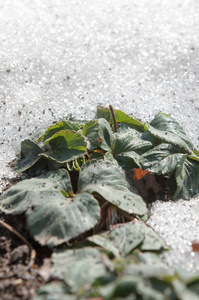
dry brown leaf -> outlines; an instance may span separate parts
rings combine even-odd
[[[193,252],[198,252],[199,250],[199,240],[194,240],[190,243],[192,243],[192,246]]]
[[[157,196],[160,190],[161,189],[159,184],[156,181],[155,176],[154,174],[150,172],[145,170],[139,169],[133,168],[134,174],[132,179],[133,181],[133,185],[135,186],[139,193],[146,201],[155,200],[157,199]],[[153,198],[155,199],[150,199],[153,192]]]

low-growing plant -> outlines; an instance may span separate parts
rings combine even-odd
[[[119,110],[115,110],[98,106],[96,119],[83,123],[67,119],[52,125],[35,141],[26,138],[21,144],[21,156],[15,167],[15,171],[27,173],[29,178],[19,182],[3,193],[1,197],[0,208],[3,213],[16,215],[25,214],[27,226],[33,238],[42,245],[52,248],[53,252],[52,277],[61,279],[59,283],[51,283],[41,288],[34,299],[52,299],[56,295],[57,299],[85,299],[91,297],[102,297],[99,299],[196,299],[198,290],[199,275],[192,278],[188,281],[184,280],[180,269],[174,272],[167,267],[157,254],[168,249],[164,242],[146,223],[148,216],[147,203],[157,199],[168,200],[189,199],[199,192],[199,154],[180,125],[168,115],[161,113],[156,115],[149,124],[143,123]]]

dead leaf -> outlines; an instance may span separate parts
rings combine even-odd
[[[132,180],[133,180],[133,184],[138,191],[141,196],[148,202],[150,202],[156,200],[158,196],[158,194],[160,190],[161,189],[159,184],[156,181],[155,176],[154,174],[150,172],[145,170],[133,168],[134,174]]]
[[[199,240],[194,240],[190,243],[192,243],[192,246],[193,252],[198,252],[199,250]]]
[[[40,267],[39,275],[46,281],[48,281],[51,275],[50,274],[51,264],[51,260],[50,258],[46,258],[45,257],[44,262],[41,268]]]

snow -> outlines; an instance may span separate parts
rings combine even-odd
[[[2,191],[14,174],[7,164],[19,153],[21,140],[36,136],[40,130],[70,114],[79,119],[90,119],[95,117],[96,106],[99,104],[105,106],[112,104],[114,108],[118,108],[139,118],[143,121],[150,121],[157,112],[164,112],[175,118],[182,126],[197,148],[199,148],[199,128],[198,124],[199,114],[199,1],[195,0],[139,0],[108,0],[104,1],[82,0],[17,0],[0,0],[0,117],[0,176],[1,180],[0,187]],[[189,201],[165,202],[157,201],[152,208],[149,223],[166,241],[172,250],[165,255],[168,262],[172,265],[181,265],[193,271],[199,268],[199,258],[191,252],[191,241],[199,238],[198,228],[199,198],[195,197]]]

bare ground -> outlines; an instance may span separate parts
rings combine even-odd
[[[19,299],[26,300],[31,300],[40,286],[44,284],[50,280],[49,269],[47,265],[43,264],[43,262],[47,261],[49,266],[49,260],[46,258],[50,257],[51,253],[47,248],[40,246],[31,239],[29,234],[25,227],[24,222],[23,216],[17,217],[1,215],[0,214],[1,221],[2,220],[10,225],[24,236],[34,248],[36,250],[37,254],[35,261],[32,267],[28,269],[27,267],[29,263],[30,259],[30,248],[21,240],[14,234],[0,224],[0,299],[5,300],[12,300]]]

